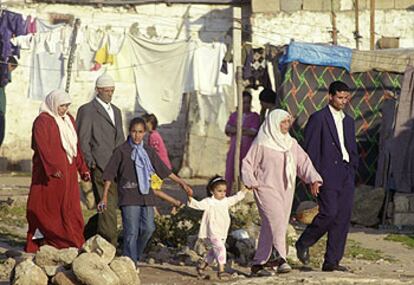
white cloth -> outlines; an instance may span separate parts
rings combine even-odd
[[[13,45],[18,46],[23,50],[28,50],[32,49],[34,41],[34,37],[33,34],[26,34],[28,35],[24,35],[13,38],[10,40]]]
[[[33,52],[31,58],[31,64],[28,97],[37,100],[44,101],[45,95],[50,93],[53,90],[62,89],[64,81],[64,75],[65,61],[62,52],[62,45],[58,42],[54,53],[50,53],[46,48],[46,42],[48,39],[49,34],[47,32],[62,28],[63,24],[51,25],[36,18],[36,23],[38,32],[35,36]],[[51,41],[47,46],[52,47]]]
[[[335,124],[340,144],[342,154],[343,158],[344,161],[349,162],[349,154],[345,146],[344,134],[343,123],[343,119],[345,118],[345,114],[342,110],[338,111],[334,109],[330,104],[329,108],[334,119]]]
[[[204,211],[200,225],[199,236],[200,239],[205,238],[209,238],[213,237],[226,239],[230,225],[230,221],[229,208],[245,198],[245,192],[239,191],[237,194],[232,196],[223,198],[222,200],[218,200],[213,197],[206,198],[200,201],[195,200],[194,198],[190,198],[188,205],[191,208]]]
[[[228,66],[228,75],[220,72],[226,51],[226,45],[222,43],[206,44],[198,42],[192,43],[193,57],[190,69],[189,79],[187,83],[187,89],[189,89],[197,91],[197,98],[199,117],[197,124],[197,134],[202,136],[206,135],[207,124],[217,124],[222,131],[224,131],[228,116],[223,85],[232,85],[233,79],[233,72],[232,65]]]
[[[198,92],[203,95],[218,95],[221,91],[219,84],[220,71],[222,64],[222,62],[226,52],[226,45],[222,43],[206,44],[198,43],[195,48],[194,53],[193,64],[193,68],[194,90]]]
[[[287,185],[286,189],[289,190],[293,188],[295,184],[296,178],[296,162],[293,155],[292,151],[292,147],[294,140],[289,133],[283,134],[280,129],[280,125],[283,120],[288,119],[292,120],[291,115],[287,112],[283,110],[279,109],[275,109],[270,112],[265,118],[264,122],[261,126],[257,136],[254,141],[253,144],[261,145],[275,150],[284,153],[285,162],[285,166],[284,164]]]
[[[67,114],[67,112],[62,116],[58,114],[58,106],[65,104],[70,104],[71,100],[70,96],[63,90],[54,90],[47,95],[45,101],[41,104],[40,108],[39,113],[45,112],[52,116],[55,120],[58,126],[62,145],[65,151],[70,164],[73,162],[73,158],[77,156],[77,147],[78,139],[76,131],[70,118]]]
[[[120,51],[124,42],[125,36],[126,36],[125,33],[121,33],[111,32],[112,33],[108,33],[108,53],[111,55],[117,55]]]
[[[113,65],[107,69],[107,73],[113,77],[116,82],[120,82],[132,84],[135,84],[135,80],[131,57],[132,59],[134,56],[131,46],[131,39],[126,36],[123,41],[120,52],[116,55],[116,59]]]
[[[102,100],[98,97],[96,97],[97,100],[102,106],[108,114],[111,120],[115,127],[115,115],[113,109],[111,105],[111,103],[107,103]]]
[[[129,35],[131,42],[131,48],[133,55],[131,58],[131,64],[133,67],[138,98],[138,103],[148,112],[154,113],[157,117],[160,124],[167,124],[176,120],[180,112],[185,83],[188,70],[189,42],[184,41],[169,43],[156,43]]]
[[[107,38],[106,34],[103,30],[99,29],[95,30],[90,28],[86,28],[84,31],[86,38],[87,41],[90,47],[93,51],[96,51],[103,47],[107,40]]]

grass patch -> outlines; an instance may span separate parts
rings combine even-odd
[[[360,243],[348,238],[345,250],[344,257],[352,259],[357,259],[370,261],[374,262],[382,259],[389,261],[393,261],[392,257],[385,256],[383,252],[376,250],[362,247]],[[314,245],[309,249],[310,251],[311,261],[310,259],[311,266],[317,267],[321,266],[324,260],[324,256],[326,248],[326,242],[327,240],[325,236],[321,239]]]
[[[349,258],[366,260],[371,261],[377,261],[382,259],[385,260],[389,261],[393,261],[392,257],[386,256],[385,256],[383,252],[379,250],[376,250],[362,247],[360,243],[357,242],[352,240],[348,240],[345,252],[345,256]]]
[[[401,243],[407,247],[414,249],[414,235],[393,234],[392,234],[390,234],[384,238],[385,240],[397,242]]]
[[[27,223],[26,218],[26,207],[24,206],[4,206],[0,207],[0,223],[5,223],[3,224],[14,226],[21,227],[25,225]]]

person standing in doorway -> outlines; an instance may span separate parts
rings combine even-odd
[[[125,139],[123,130],[121,110],[111,103],[115,88],[114,82],[111,76],[103,73],[96,81],[96,97],[90,102],[80,107],[77,114],[77,121],[80,143],[87,165],[91,171],[93,188],[96,204],[103,199],[103,188],[104,182],[102,176],[104,170],[115,148],[122,144]],[[85,240],[96,234],[100,235],[115,246],[117,243],[117,218],[116,214],[117,204],[117,196],[116,185],[112,184],[108,192],[109,202],[107,206],[107,210],[103,213],[97,214],[90,218],[84,230]]]
[[[240,169],[241,167],[241,163],[243,159],[246,155],[249,150],[252,143],[259,129],[260,125],[260,116],[255,112],[251,112],[252,102],[252,96],[249,92],[245,91],[243,93],[243,107],[242,128],[242,135],[240,151]],[[227,194],[229,197],[232,192],[234,176],[234,162],[236,147],[237,119],[237,111],[231,114],[225,128],[225,134],[230,137],[230,147],[227,156],[226,164],[225,179],[227,183]]]
[[[343,111],[350,99],[350,91],[348,86],[340,81],[335,81],[329,85],[329,105],[311,115],[305,129],[305,142],[304,146],[315,167],[322,177],[324,185],[320,188],[311,188],[312,195],[318,198],[319,212],[312,222],[305,230],[296,243],[297,254],[302,263],[307,264],[309,260],[309,247],[316,243],[324,234],[328,233],[328,238],[322,271],[347,271],[348,269],[340,264],[344,252],[351,216],[355,186],[355,175],[358,165],[358,154],[356,140],[354,119]]]

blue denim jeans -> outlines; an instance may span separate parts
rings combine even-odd
[[[151,205],[150,207],[144,206],[130,205],[132,206],[122,206],[121,208],[123,227],[123,254],[131,258],[135,263],[140,259],[145,248],[155,229],[154,216],[154,209]]]

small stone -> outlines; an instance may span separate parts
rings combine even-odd
[[[102,258],[103,261],[107,264],[108,264],[112,261],[115,256],[116,252],[116,248],[114,246],[99,235],[95,235],[86,241],[82,248],[85,252],[90,253],[95,253]]]
[[[76,276],[80,281],[86,285],[120,285],[120,281],[118,277],[98,254],[93,252],[94,253],[84,253],[80,255],[73,261],[72,268]]]
[[[29,260],[25,260],[17,265],[15,268],[15,272],[13,282],[12,280],[12,285],[48,285],[48,278],[47,276],[40,267],[36,265],[33,261]]]
[[[65,271],[63,272],[59,272],[53,277],[52,282],[53,284],[58,285],[82,285],[82,284],[77,278],[75,274],[71,271]]]
[[[149,258],[147,262],[148,264],[153,265],[155,264],[155,259],[153,258]]]
[[[12,271],[15,266],[16,262],[15,259],[11,258],[9,258],[2,264],[0,264],[0,280],[9,280]]]
[[[140,281],[134,262],[128,257],[122,256],[124,257],[117,257],[111,262],[110,267],[112,270],[118,277],[120,281],[120,285],[139,285]]]

